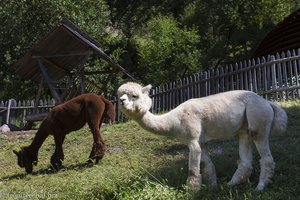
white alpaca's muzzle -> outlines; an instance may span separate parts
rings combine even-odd
[[[131,109],[132,106],[129,100],[127,95],[125,94],[123,95],[119,98],[120,102],[122,108],[126,110],[131,110],[132,108]]]

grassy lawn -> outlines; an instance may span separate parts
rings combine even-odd
[[[103,127],[102,132],[105,138],[108,150],[104,158],[98,165],[90,166],[85,164],[92,146],[92,135],[88,129],[84,128],[67,136],[64,146],[65,155],[64,168],[57,173],[51,169],[49,161],[54,149],[53,137],[49,137],[40,149],[38,166],[34,167],[34,174],[26,175],[24,170],[18,167],[16,157],[12,151],[19,150],[20,146],[27,146],[31,141],[33,135],[16,137],[12,138],[4,135],[0,135],[0,199],[122,199],[234,199],[299,199],[300,193],[300,101],[282,104],[288,113],[289,121],[287,134],[271,136],[270,140],[271,148],[276,164],[276,169],[273,181],[264,192],[255,192],[254,189],[258,181],[259,171],[258,155],[255,150],[254,160],[254,170],[250,180],[246,183],[233,188],[226,187],[226,182],[230,180],[236,168],[238,160],[238,145],[236,140],[208,143],[207,148],[216,166],[218,181],[218,186],[214,188],[204,185],[200,191],[193,193],[186,188],[185,181],[187,177],[188,149],[178,141],[154,135],[143,130],[134,122],[130,121],[126,123]]]

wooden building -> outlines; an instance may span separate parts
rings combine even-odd
[[[274,29],[269,32],[260,44],[251,57],[255,58],[278,53],[284,52],[288,50],[296,50],[300,48],[300,9],[298,9],[288,16],[282,21],[277,24]]]
[[[53,97],[58,104],[77,95],[85,92],[86,88],[93,87],[93,92],[96,93],[101,89],[97,84],[85,78],[85,72],[84,67],[86,63],[91,56],[101,59],[107,62],[110,66],[107,70],[101,71],[89,72],[89,74],[108,74],[112,75],[118,72],[122,72],[132,79],[135,80],[126,71],[125,69],[115,62],[106,54],[102,51],[97,41],[90,36],[85,31],[81,30],[68,20],[64,20],[55,27],[37,44],[21,58],[16,63],[13,67],[16,73],[23,77],[25,79],[29,79],[39,83],[40,87],[36,99],[39,99],[41,89],[45,83],[49,88]]]
[[[50,90],[56,104],[59,104],[78,95],[86,92],[90,92],[100,94],[102,89],[100,85],[95,83],[86,77],[86,75],[105,74],[107,79],[102,81],[106,84],[109,80],[114,78],[115,74],[121,72],[133,80],[135,80],[131,75],[127,73],[125,69],[115,62],[106,54],[101,49],[99,43],[85,32],[86,31],[81,30],[68,20],[63,20],[55,27],[37,44],[13,65],[15,72],[25,79],[30,79],[40,85],[34,103],[35,107],[33,112],[25,117],[28,122],[26,129],[31,128],[33,122],[42,120],[48,113],[38,113],[37,108],[40,97],[44,86],[47,86]],[[105,70],[91,71],[87,72],[84,68],[90,57],[98,58],[107,62],[108,66]]]

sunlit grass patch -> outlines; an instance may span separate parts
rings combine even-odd
[[[40,198],[49,199],[246,199],[297,199],[300,194],[299,188],[300,178],[300,144],[300,103],[296,102],[287,103],[283,106],[288,113],[289,121],[287,133],[280,135],[271,135],[270,140],[270,145],[276,165],[275,173],[271,183],[267,187],[265,191],[258,193],[254,191],[258,180],[259,172],[258,154],[254,150],[254,168],[253,173],[248,182],[230,189],[226,184],[230,179],[236,169],[238,161],[238,144],[236,139],[225,141],[207,143],[206,147],[216,167],[218,179],[218,186],[212,187],[204,184],[200,191],[192,192],[185,184],[188,168],[188,148],[179,141],[151,134],[143,130],[135,122],[131,121],[124,123],[103,127],[101,131],[104,136],[107,147],[107,153],[99,165],[89,166],[85,164],[92,146],[92,135],[89,129],[85,128],[67,135],[64,146],[65,158],[63,164],[65,168],[55,173],[50,166],[50,159],[55,147],[53,137],[49,137],[40,149],[38,166],[34,167],[34,174],[26,175],[23,169],[18,167],[16,157],[11,151],[30,144],[33,135],[26,137],[20,137],[13,139],[0,135],[0,191],[1,199],[15,199],[21,195],[36,199]]]

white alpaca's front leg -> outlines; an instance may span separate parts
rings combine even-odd
[[[188,145],[189,149],[189,172],[187,181],[187,185],[191,186],[194,189],[199,189],[202,183],[202,181],[200,171],[201,150],[201,149],[197,139],[190,141]]]

